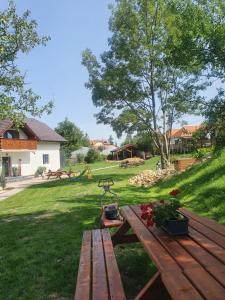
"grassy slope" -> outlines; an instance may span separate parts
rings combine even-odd
[[[225,195],[225,150],[217,158],[196,166],[184,173],[159,184],[149,189],[128,185],[128,178],[147,168],[154,168],[157,157],[142,166],[127,169],[113,168],[94,172],[93,180],[84,179],[80,182],[73,182],[67,179],[62,181],[52,182],[29,188],[5,201],[0,203],[0,294],[2,299],[58,299],[72,299],[78,265],[81,240],[83,230],[99,227],[98,219],[99,209],[99,196],[102,191],[96,186],[99,178],[112,176],[115,181],[114,191],[120,195],[120,205],[136,203],[147,202],[151,199],[166,197],[170,189],[179,187],[182,191],[182,200],[185,205],[198,212],[214,218],[225,224],[225,207],[224,203]],[[118,248],[117,252],[120,266],[123,271],[123,278],[128,291],[133,295],[134,291],[133,287],[139,288],[155,270],[148,258],[138,246],[122,249]]]
[[[214,219],[221,223],[225,224],[225,148],[224,150],[216,154],[216,156],[201,164],[196,165],[185,172],[176,176],[165,182],[158,183],[156,186],[150,189],[150,193],[151,197],[160,197],[167,196],[169,191],[173,188],[178,188],[182,190],[181,198],[183,205],[201,214]]]

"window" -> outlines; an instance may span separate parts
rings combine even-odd
[[[15,130],[7,130],[4,134],[4,138],[11,139],[19,139],[19,132]]]
[[[43,164],[49,164],[49,154],[43,154]]]

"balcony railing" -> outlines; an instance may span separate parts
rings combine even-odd
[[[36,140],[18,139],[10,139],[0,138],[0,149],[7,150],[36,150],[37,148],[37,142]]]

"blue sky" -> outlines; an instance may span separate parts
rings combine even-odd
[[[43,35],[49,35],[51,38],[46,47],[38,47],[34,49],[27,55],[20,55],[18,63],[21,68],[26,74],[27,83],[29,83],[35,92],[41,96],[43,100],[54,99],[54,108],[52,114],[47,116],[43,116],[42,120],[54,128],[58,122],[63,120],[67,117],[88,134],[90,138],[108,138],[111,133],[116,139],[116,136],[109,126],[101,125],[97,125],[94,116],[97,111],[92,103],[90,91],[86,89],[84,85],[88,78],[87,70],[81,65],[81,54],[84,49],[88,47],[97,55],[107,49],[107,40],[110,35],[108,28],[108,21],[110,14],[107,6],[114,0],[66,0],[62,1],[50,0],[15,0],[19,14],[28,8],[31,12],[31,16],[38,22],[38,32]],[[198,122],[200,118],[190,117],[183,118],[191,124]],[[7,0],[0,0],[0,9],[7,8]]]

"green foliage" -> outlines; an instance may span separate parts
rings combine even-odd
[[[213,138],[217,147],[221,147],[225,146],[225,91],[221,89],[220,89],[218,94],[213,100],[209,102],[204,111],[204,114],[206,118],[206,123]]]
[[[205,89],[210,82],[202,80],[194,68],[185,69],[175,66],[169,62],[172,53],[169,48],[170,44],[171,30],[175,30],[170,23],[174,16],[170,5],[171,1],[158,1],[134,0],[130,1],[119,0],[113,9],[109,24],[112,36],[109,40],[109,50],[103,53],[99,62],[89,48],[83,52],[83,64],[89,72],[89,80],[86,87],[92,90],[92,98],[94,105],[101,110],[96,116],[99,123],[110,124],[119,137],[123,132],[130,133],[145,131],[160,154],[163,167],[169,158],[168,133],[174,122],[179,120],[183,114],[196,112],[203,100],[199,92]],[[181,1],[175,1],[174,4],[178,10]]]
[[[0,180],[0,184],[3,190],[6,186],[6,185],[5,170],[3,166],[1,168]]]
[[[69,121],[67,117],[65,120],[59,123],[55,129],[55,131],[66,139],[67,141],[66,143],[61,145],[62,149],[64,149],[66,158],[70,158],[72,152],[78,149],[83,146],[88,146],[89,144],[89,140],[87,134],[84,134],[74,123],[70,121]]]
[[[49,37],[39,37],[39,36],[36,30],[37,26],[37,22],[29,18],[31,13],[27,10],[20,16],[17,14],[16,7],[13,1],[9,1],[9,7],[4,11],[0,11],[0,121],[6,118],[10,118],[18,126],[23,122],[24,116],[28,113],[34,116],[40,116],[45,112],[50,113],[52,108],[52,101],[41,107],[37,105],[40,98],[40,96],[36,95],[31,88],[27,88],[27,84],[25,79],[25,75],[21,73],[16,63],[19,53],[27,53],[31,51],[31,49],[39,45],[45,45],[49,39]]]
[[[206,158],[212,154],[214,150],[214,147],[210,147],[206,148],[201,148],[197,149],[195,154],[194,155],[195,158],[200,160],[204,158]]]
[[[109,144],[113,145],[114,144],[114,140],[112,136],[113,135],[110,135],[108,140]]]
[[[34,175],[36,177],[43,176],[43,173],[46,171],[46,167],[40,166],[39,166],[36,171]]]
[[[14,177],[18,176],[18,169],[15,165],[13,168],[12,166],[12,172]]]
[[[170,33],[170,37],[167,42],[170,53],[170,62],[179,67],[186,69],[195,69],[197,72],[207,70],[207,74],[209,77],[210,71],[217,72],[216,76],[221,75],[224,70],[225,66],[225,2],[220,0],[191,1],[181,0],[171,1],[169,7],[171,14],[168,20],[168,24],[171,28]]]
[[[85,158],[85,162],[90,163],[92,163],[98,160],[99,160],[99,154],[94,148],[90,148]]]
[[[81,153],[78,153],[77,156],[77,162],[79,163],[83,163],[85,158],[85,155]]]
[[[157,227],[158,227],[162,226],[165,222],[167,220],[173,220],[180,219],[181,215],[180,214],[177,210],[181,207],[181,205],[178,199],[174,198],[172,199],[171,199],[169,204],[159,205],[161,206],[154,207],[153,212],[153,220]]]

